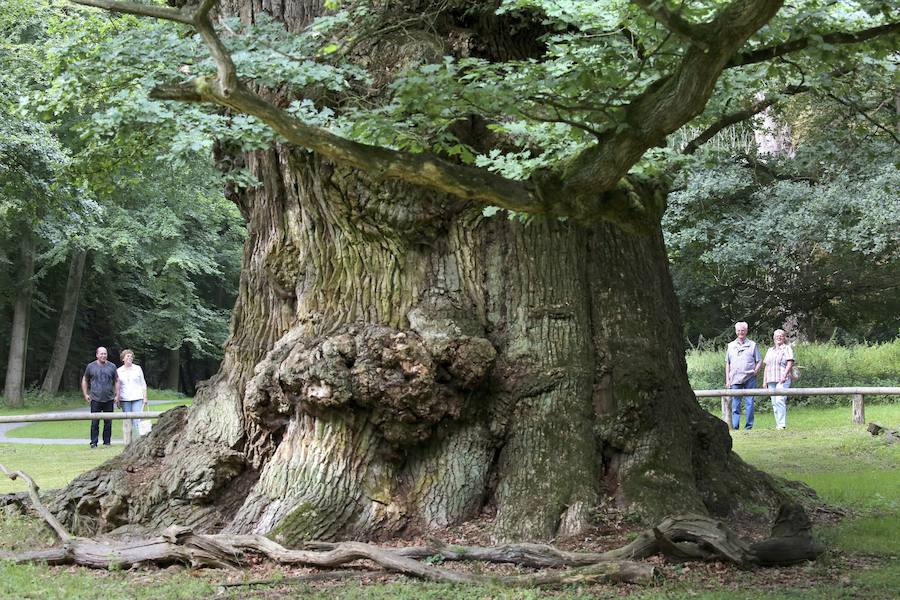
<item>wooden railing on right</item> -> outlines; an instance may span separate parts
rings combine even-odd
[[[852,397],[852,422],[856,424],[865,424],[864,409],[864,396],[869,395],[900,395],[900,387],[841,387],[819,388],[796,388],[772,390],[767,388],[751,389],[728,389],[694,390],[696,397],[722,397],[722,419],[730,423],[731,415],[731,406],[729,398],[737,396],[797,396],[846,395]]]

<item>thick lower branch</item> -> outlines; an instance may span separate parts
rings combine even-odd
[[[658,79],[625,107],[623,124],[603,137],[598,144],[585,150],[570,163],[563,177],[565,182],[562,190],[565,197],[583,197],[594,189],[611,189],[645,153],[650,147],[664,145],[665,137],[692,119],[703,111],[722,71],[736,50],[754,33],[774,16],[783,4],[783,0],[738,0],[723,8],[713,21],[702,25],[704,39],[712,40],[707,50],[692,46],[685,51],[680,63],[671,73]]]
[[[739,54],[729,61],[727,68],[736,67],[768,61],[780,56],[805,49],[813,42],[813,36],[807,36],[782,43]],[[859,43],[882,36],[893,34],[900,31],[900,22],[881,25],[856,32],[833,32],[820,34],[815,38],[819,43],[838,44],[852,44]]]
[[[453,164],[430,154],[415,154],[369,145],[339,137],[321,128],[308,125],[240,85],[227,96],[219,93],[216,82],[201,78],[193,82],[193,90],[188,86],[160,86],[151,93],[151,98],[162,99],[210,102],[239,112],[257,117],[292,144],[312,150],[333,161],[352,166],[379,177],[399,179],[448,193],[464,199],[510,210],[532,214],[557,214],[548,203],[544,202],[529,183],[509,179],[482,169]]]

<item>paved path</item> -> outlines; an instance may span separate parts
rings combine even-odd
[[[51,445],[88,445],[89,441],[89,425],[90,421],[82,421],[85,426],[85,434],[84,438],[73,439],[55,438],[39,438],[7,437],[7,433],[12,430],[32,424],[30,423],[0,423],[0,443],[13,443],[28,444]],[[85,406],[71,409],[52,411],[55,413],[89,413],[89,406],[86,404]],[[173,400],[162,400],[160,401],[149,401],[150,405],[170,404]],[[111,444],[118,445],[124,444],[122,439],[113,439]]]

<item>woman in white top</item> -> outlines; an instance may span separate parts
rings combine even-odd
[[[120,403],[124,412],[142,412],[148,403],[147,392],[147,387],[141,367],[133,363],[134,355],[133,351],[125,348],[120,354],[123,365],[118,368],[117,372],[120,384]],[[123,428],[123,436],[125,444],[129,444],[132,440],[140,436],[139,429],[140,419],[126,419]]]
[[[774,346],[768,349],[764,358],[765,368],[765,382],[768,388],[773,390],[790,388],[791,383],[791,374],[794,361],[793,352],[791,346],[785,343],[785,332],[781,329],[776,329],[773,335]],[[786,428],[786,396],[772,396],[772,403],[776,424],[776,429],[782,430]]]

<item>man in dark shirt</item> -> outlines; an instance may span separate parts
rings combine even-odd
[[[84,398],[90,403],[90,413],[103,412],[112,412],[119,396],[119,384],[116,366],[107,360],[108,353],[106,347],[98,347],[96,353],[97,360],[88,364],[81,381],[81,386]],[[90,430],[90,448],[96,448],[98,443],[99,425],[99,420],[92,420]],[[103,445],[107,446],[111,444],[112,421],[105,418],[103,430]]]

